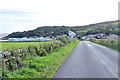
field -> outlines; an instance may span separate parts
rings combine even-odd
[[[90,41],[91,41],[98,44],[111,48],[120,52],[120,44],[119,46],[120,41],[117,39],[90,39]]]
[[[0,42],[2,49],[3,50],[0,50],[1,51],[15,49],[26,49],[28,46],[33,45],[37,45],[45,43],[51,43],[49,42]]]
[[[37,45],[37,43],[33,43],[36,45],[32,45],[28,43],[24,43],[24,45],[21,46],[24,46],[26,44],[28,44],[27,50],[18,52],[15,50],[10,50],[11,54],[7,54],[1,53],[3,54],[2,65],[2,77],[7,78],[52,78],[53,74],[54,74],[58,67],[64,60],[74,48],[78,43],[79,41],[75,39],[72,39],[66,36],[64,37],[58,37],[57,40],[51,41],[53,42],[42,43],[41,45]]]

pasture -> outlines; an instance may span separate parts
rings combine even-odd
[[[15,49],[25,49],[29,46],[34,45],[39,45],[45,43],[51,43],[49,42],[0,42],[1,47],[0,45],[1,50],[0,51],[8,50]]]

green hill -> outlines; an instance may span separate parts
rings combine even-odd
[[[93,24],[82,26],[71,26],[73,27],[65,26],[47,26],[39,27],[33,30],[21,32],[14,32],[11,34],[10,34],[4,38],[17,38],[28,37],[39,36],[37,37],[44,36],[51,36],[49,37],[55,36],[53,37],[59,36],[65,34],[69,35],[68,34],[68,31],[71,30],[72,30],[77,33],[78,36],[81,36],[91,34],[100,33],[104,33],[108,34],[110,33],[119,35],[118,32],[118,25],[120,22],[120,20],[115,20],[117,21],[110,21],[99,23]]]

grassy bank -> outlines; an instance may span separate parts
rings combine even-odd
[[[56,42],[49,43],[37,46],[29,46],[27,52],[22,52],[21,54],[24,56],[21,57],[17,55],[20,53],[16,53],[12,51],[12,54],[8,56],[3,56],[3,62],[2,69],[3,67],[2,71],[3,69],[2,76],[5,78],[51,78],[57,69],[59,65],[60,65],[73,49],[78,43],[79,41],[75,39],[71,39],[68,37],[59,37]]]
[[[90,41],[104,46],[111,48],[120,52],[120,44],[119,46],[120,41],[117,39],[90,39]]]

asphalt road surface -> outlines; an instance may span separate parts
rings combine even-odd
[[[108,48],[104,46],[99,45],[88,41],[80,41],[79,43],[70,54],[65,60],[59,67],[55,74],[54,74],[53,78],[118,78],[118,52],[112,49]]]

